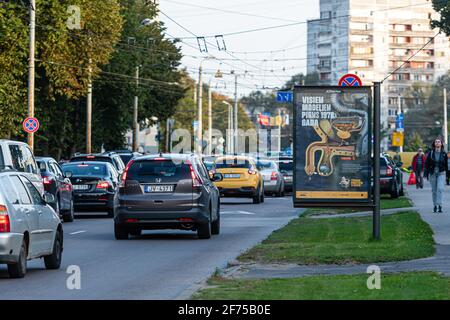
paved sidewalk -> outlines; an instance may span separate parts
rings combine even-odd
[[[407,188],[409,197],[413,202],[417,210],[421,215],[422,219],[430,225],[434,232],[434,237],[436,244],[443,245],[450,245],[450,186],[446,186],[443,202],[443,213],[433,213],[433,207],[431,189],[430,183],[425,179],[424,189],[417,190],[415,186],[408,186]]]
[[[379,266],[384,273],[391,273],[417,271],[435,271],[450,277],[450,187],[446,186],[444,198],[444,203],[449,205],[444,205],[443,209],[444,213],[433,213],[433,208],[431,194],[431,186],[426,180],[424,189],[417,190],[415,186],[407,186],[407,191],[409,198],[413,201],[414,207],[408,210],[414,210],[419,212],[423,220],[429,224],[434,232],[434,237],[436,244],[436,254],[432,257],[407,261],[384,263],[373,263]],[[223,276],[229,278],[255,279],[258,278],[288,278],[301,277],[315,275],[345,275],[366,273],[367,267],[374,264],[334,265],[308,265],[286,264],[264,264],[248,263],[240,264],[238,263],[225,271]],[[383,213],[388,215],[394,211],[405,211],[405,208],[394,210],[388,210]],[[368,213],[359,213],[355,216],[363,215]],[[341,215],[333,215],[330,217],[338,217]]]

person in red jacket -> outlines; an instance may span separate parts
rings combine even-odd
[[[425,165],[426,158],[423,152],[423,148],[419,148],[417,154],[413,157],[412,164],[412,168],[416,176],[416,186],[417,190],[419,188],[423,189],[423,181]]]

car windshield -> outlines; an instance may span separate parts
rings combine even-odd
[[[133,163],[130,167],[128,171],[128,179],[133,180],[142,181],[151,178],[168,178],[185,179],[190,178],[190,170],[189,165],[182,163],[176,163],[170,160],[145,160],[143,161],[137,161]]]
[[[102,164],[66,164],[62,166],[64,173],[71,172],[72,172],[72,176],[106,176],[107,174],[106,175],[107,170],[106,165]]]
[[[1,170],[4,166],[5,165],[3,155],[2,147],[0,145],[0,168]]]
[[[253,166],[251,164],[248,160],[233,158],[235,159],[222,159],[218,160],[215,164],[216,169],[229,168],[240,168],[249,169]]]

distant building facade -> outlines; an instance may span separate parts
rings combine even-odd
[[[319,73],[320,83],[326,85],[337,85],[339,78],[346,73],[355,73],[361,78],[364,84],[370,85],[374,81],[381,81],[391,72],[400,66],[432,38],[437,34],[438,30],[431,29],[430,20],[438,18],[437,13],[433,10],[431,0],[427,3],[421,0],[320,0],[320,19],[308,21],[307,73]],[[385,129],[395,128],[395,117],[400,105],[404,106],[400,97],[406,88],[417,82],[433,83],[450,69],[450,44],[447,36],[440,34],[400,70],[385,81],[382,87],[382,122]]]

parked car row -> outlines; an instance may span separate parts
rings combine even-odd
[[[38,165],[29,147],[24,143],[5,140],[0,140],[0,264],[7,264],[8,272],[11,278],[19,278],[24,277],[27,271],[27,261],[31,259],[43,258],[47,269],[58,269],[61,264],[63,248],[63,230],[60,217],[53,209],[58,206],[55,196],[45,190]]]
[[[60,165],[55,159],[48,157],[35,157],[27,144],[21,142],[6,140],[0,140],[0,264],[7,264],[8,274],[13,278],[21,278],[27,273],[27,260],[42,258],[47,269],[57,269],[61,266],[64,239],[62,222],[73,222],[75,210],[84,208],[90,210],[99,209],[107,211],[112,218],[115,211],[120,178],[125,168],[122,156],[127,162],[140,154],[125,151],[88,155],[77,154],[67,163]]]

